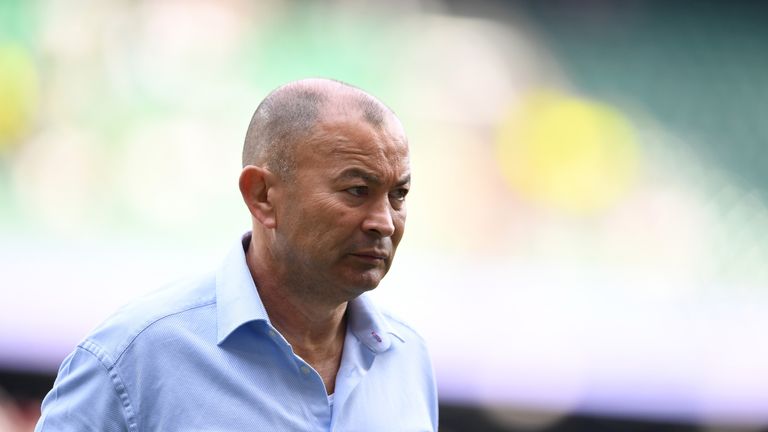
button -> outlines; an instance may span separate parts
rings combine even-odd
[[[308,366],[302,365],[300,368],[301,372],[306,375],[310,373],[310,370]]]
[[[270,329],[268,333],[270,337],[274,337],[273,338],[277,336],[276,332],[275,331]]]

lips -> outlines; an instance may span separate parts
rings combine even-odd
[[[378,260],[383,261],[387,261],[389,256],[387,252],[375,250],[367,250],[365,251],[359,251],[349,254],[351,255],[360,258],[368,260],[376,261]]]

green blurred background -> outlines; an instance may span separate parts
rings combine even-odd
[[[7,387],[35,400],[23,381],[48,376],[80,337],[122,303],[165,282],[216,262],[250,223],[237,189],[242,141],[254,107],[274,87],[297,78],[317,76],[341,79],[377,95],[396,111],[409,131],[414,175],[407,233],[391,276],[377,292],[381,302],[410,319],[431,343],[441,389],[445,430],[595,430],[595,423],[572,423],[581,415],[683,425],[745,425],[758,428],[768,423],[768,353],[760,339],[768,319],[768,120],[768,8],[761,2],[673,1],[389,1],[108,0],[0,0],[0,366]],[[503,377],[475,373],[475,368],[495,371]]]

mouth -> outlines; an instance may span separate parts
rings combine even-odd
[[[380,262],[386,262],[388,259],[388,254],[378,251],[362,251],[358,252],[352,253],[350,255],[361,260],[373,263]]]

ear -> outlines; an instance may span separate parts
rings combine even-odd
[[[272,229],[276,227],[275,209],[271,198],[270,189],[274,187],[276,178],[270,171],[265,168],[252,165],[247,165],[241,173],[239,180],[239,185],[241,193],[245,203],[254,219],[258,221],[266,228]]]

